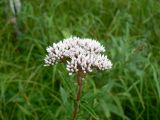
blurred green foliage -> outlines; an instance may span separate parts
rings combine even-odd
[[[97,39],[106,47],[106,53],[113,62],[113,69],[109,71],[96,71],[86,76],[86,78],[83,83],[83,92],[80,106],[81,110],[78,114],[78,120],[160,120],[160,21],[160,0],[22,0],[22,7],[21,11],[17,17],[17,23],[21,32],[17,37],[15,33],[14,25],[10,22],[13,16],[9,6],[9,1],[5,0],[1,0],[0,3],[0,120],[70,120],[72,115],[73,105],[73,101],[75,100],[76,88],[75,80],[74,76],[69,76],[64,65],[59,64],[52,67],[43,67],[43,60],[46,53],[45,48],[55,42],[72,35]]]

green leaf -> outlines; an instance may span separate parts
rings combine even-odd
[[[67,103],[67,94],[65,90],[64,90],[62,86],[60,88],[61,99],[62,97],[63,103]]]
[[[28,110],[23,106],[19,104],[17,104],[21,111],[27,115],[30,115],[31,114],[29,110]]]
[[[93,107],[91,107],[87,104],[83,103],[84,104],[80,104],[81,107],[87,111],[90,115],[96,119],[98,119],[98,117],[93,109]]]
[[[108,109],[110,109],[106,102],[104,100],[100,100],[100,104],[105,114],[106,118],[110,118],[111,114],[110,115],[110,110]]]

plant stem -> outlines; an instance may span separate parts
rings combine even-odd
[[[76,102],[74,106],[73,116],[73,120],[76,120],[78,111],[79,111],[80,104],[80,100],[82,91],[82,73],[80,72],[78,72],[76,78],[77,76],[78,89],[77,93]]]

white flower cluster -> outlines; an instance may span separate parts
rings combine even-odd
[[[48,54],[45,58],[45,66],[53,65],[57,63],[59,61],[67,62],[67,70],[68,70],[70,74],[80,71],[84,72],[82,73],[92,72],[94,68],[101,69],[99,70],[111,69],[112,65],[111,61],[105,55],[101,55],[102,52],[105,52],[105,49],[98,41],[90,39],[83,39],[76,37],[71,37],[63,40],[55,44],[54,42],[53,46],[49,46],[47,49]]]

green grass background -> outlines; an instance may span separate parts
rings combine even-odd
[[[45,48],[52,44],[72,35],[96,39],[104,45],[106,49],[106,53],[113,63],[113,68],[108,71],[96,71],[88,75],[83,83],[83,92],[81,100],[80,111],[78,114],[78,120],[160,120],[160,0],[22,0],[22,8],[17,18],[18,25],[21,31],[20,36],[15,36],[15,30],[13,26],[9,21],[13,16],[7,0],[0,0],[0,120],[70,120],[72,115],[74,98],[76,93],[76,85],[74,76],[69,76],[64,65],[60,64],[50,67],[44,67],[44,58],[46,54]]]

